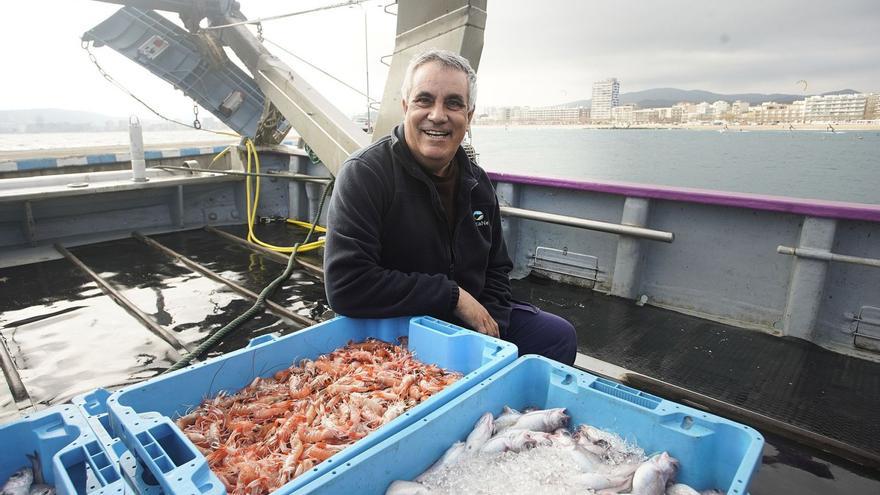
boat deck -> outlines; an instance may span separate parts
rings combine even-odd
[[[652,393],[705,408],[758,428],[767,438],[762,467],[751,488],[751,495],[880,493],[880,474],[871,460],[880,454],[880,428],[874,420],[880,401],[880,364],[842,356],[801,341],[790,341],[628,301],[579,288],[563,286],[532,276],[513,283],[514,295],[568,318],[579,331],[580,365],[600,360],[629,370],[623,380]],[[0,423],[20,412],[59,402],[99,386],[114,387],[150,378],[170,366],[179,354],[174,346],[147,328],[100,289],[92,277],[65,259],[0,269],[0,358],[5,354],[4,374],[9,387],[0,386]],[[248,308],[251,302],[230,288],[229,280],[256,293],[283,270],[281,262],[206,229],[151,236],[150,238],[223,277],[215,280],[193,271],[192,267],[143,241],[132,238],[72,248],[70,252],[144,314],[167,331],[184,347],[189,348]],[[320,278],[298,270],[272,299],[290,312],[287,316],[267,311],[222,343],[215,354],[242,347],[253,337],[270,332],[288,333],[330,316]],[[257,229],[262,240],[285,246],[303,238],[304,230],[284,225],[267,225]],[[866,462],[855,463],[812,447],[829,443]],[[245,226],[232,226],[222,230],[244,238]],[[320,265],[318,257],[305,254],[304,260]],[[789,440],[792,431],[805,433],[796,441]]]

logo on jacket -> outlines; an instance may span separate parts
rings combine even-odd
[[[475,210],[473,213],[474,220],[477,227],[485,226],[489,225],[489,221],[485,219],[485,214],[479,210]]]

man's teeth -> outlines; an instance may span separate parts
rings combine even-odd
[[[425,133],[431,136],[445,136],[449,134],[446,132],[428,130],[424,130]]]

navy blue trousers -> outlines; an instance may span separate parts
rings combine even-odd
[[[508,329],[501,337],[505,340],[515,344],[519,350],[519,355],[532,354],[537,354],[571,366],[575,360],[577,349],[577,336],[574,327],[566,320],[556,315],[542,311],[531,304],[521,303],[514,301]]]

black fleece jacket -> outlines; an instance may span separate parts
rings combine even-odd
[[[339,171],[329,206],[324,262],[327,297],[332,309],[342,315],[366,318],[390,317],[425,314],[461,324],[453,315],[461,287],[475,297],[497,322],[503,335],[508,326],[511,308],[509,276],[512,264],[505,247],[497,198],[486,172],[470,161],[461,146],[455,156],[460,172],[454,233],[450,234],[445,212],[434,184],[415,160],[405,142],[402,126],[397,126],[392,134],[353,154]]]

